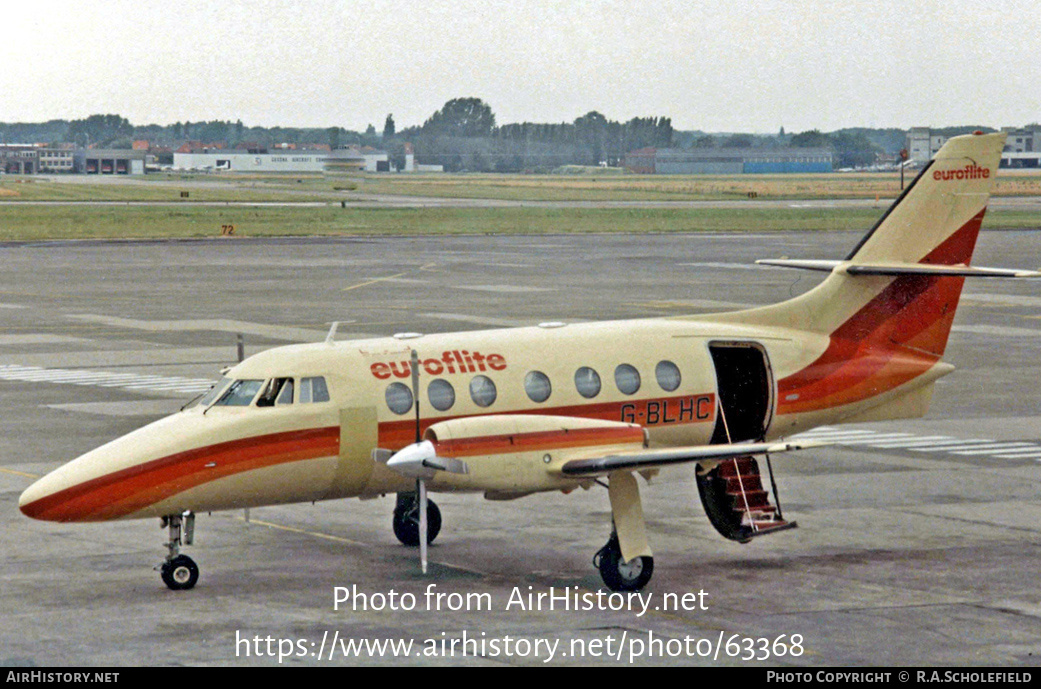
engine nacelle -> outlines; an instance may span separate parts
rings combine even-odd
[[[507,499],[535,492],[572,488],[592,480],[568,478],[561,475],[560,468],[568,460],[645,447],[646,437],[644,429],[638,425],[611,421],[540,415],[491,415],[456,419],[434,424],[425,431],[424,439],[432,442],[438,456],[464,461],[470,472],[464,475],[439,472],[430,480],[431,489],[448,488],[484,491],[492,498]]]

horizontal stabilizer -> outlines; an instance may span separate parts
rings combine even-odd
[[[755,261],[757,265],[808,270],[826,272],[830,272],[842,263],[840,260],[809,260],[787,259],[760,259]]]
[[[775,453],[805,449],[822,446],[828,444],[820,441],[804,441],[803,442],[747,443],[707,445],[662,449],[647,449],[595,457],[576,459],[564,463],[560,470],[563,475],[576,477],[602,475],[613,471],[629,469],[635,470],[658,467],[688,462],[714,460],[724,460],[732,458]]]
[[[914,275],[964,277],[1033,278],[1041,277],[1041,271],[980,267],[960,265],[949,265],[914,263],[856,264],[844,261],[820,260],[762,259],[755,262],[760,265],[829,272],[839,272],[854,276],[897,276]]]

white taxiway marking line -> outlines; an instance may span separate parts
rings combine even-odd
[[[752,263],[703,262],[690,262],[688,263],[680,263],[676,265],[683,266],[719,269],[759,270],[770,269],[774,266],[765,266]]]
[[[948,441],[956,440],[948,436],[927,436],[923,437],[919,436],[908,440],[885,442],[879,443],[877,447],[890,449],[905,448],[912,448],[918,446],[928,445]]]
[[[952,451],[953,454],[965,455],[986,454],[994,454],[1006,451],[1026,451],[1041,452],[1041,447],[1032,443],[1020,443],[1008,442],[985,446],[981,446],[975,449],[968,450]]]
[[[1041,444],[1028,441],[1001,441],[989,439],[960,439],[947,436],[916,436],[912,434],[899,432],[891,433],[863,430],[849,430],[824,426],[791,437],[792,440],[817,440],[838,445],[866,447],[880,449],[896,449],[917,452],[939,452],[963,456],[973,456],[980,455],[1003,459],[1035,459],[1041,462]]]
[[[104,387],[116,387],[136,391],[150,391],[163,392],[172,391],[189,393],[204,392],[212,387],[213,381],[206,379],[192,379],[180,377],[98,371],[62,369],[47,369],[39,367],[14,365],[0,365],[0,380],[24,382],[39,382]]]
[[[463,290],[484,292],[497,293],[532,293],[539,292],[556,291],[556,288],[550,288],[526,286],[504,285],[457,285],[453,288]]]

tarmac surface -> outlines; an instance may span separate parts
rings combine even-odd
[[[195,545],[185,549],[202,569],[196,589],[169,592],[152,569],[163,559],[165,534],[154,520],[68,525],[31,521],[17,510],[18,495],[35,477],[181,406],[236,359],[236,335],[243,332],[247,354],[291,342],[323,339],[331,321],[343,321],[337,339],[411,331],[427,332],[719,311],[782,300],[816,285],[820,275],[751,265],[756,257],[840,258],[860,239],[852,233],[772,233],[347,239],[234,239],[157,242],[65,242],[0,245],[0,665],[279,665],[341,665],[629,665],[962,665],[1037,666],[1041,660],[1041,374],[1041,282],[985,280],[967,283],[946,358],[959,369],[938,383],[932,409],[924,419],[822,430],[837,444],[773,460],[785,515],[801,527],[741,545],[718,537],[703,514],[690,467],[666,470],[642,491],[655,560],[655,573],[643,597],[614,610],[590,561],[611,531],[606,490],[540,495],[511,502],[488,502],[478,495],[435,495],[445,524],[431,551],[431,574],[420,575],[416,550],[399,545],[390,530],[393,497],[274,507],[198,516]],[[1038,232],[983,232],[973,262],[987,266],[1038,268]],[[412,649],[357,648],[347,644],[414,640]],[[527,595],[569,594],[531,610]],[[336,592],[356,594],[334,608]]]

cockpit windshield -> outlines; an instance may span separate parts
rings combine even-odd
[[[199,407],[220,406],[243,406],[270,407],[296,404],[309,404],[331,401],[325,377],[318,376],[295,379],[291,377],[277,377],[265,380],[249,379],[232,380],[225,377],[211,389],[198,403]]]
[[[213,386],[198,402],[196,406],[205,408],[214,402],[226,389],[231,383],[231,379],[224,377]]]
[[[214,406],[248,406],[259,391],[264,382],[263,380],[236,380],[229,386],[227,390],[216,402]]]

